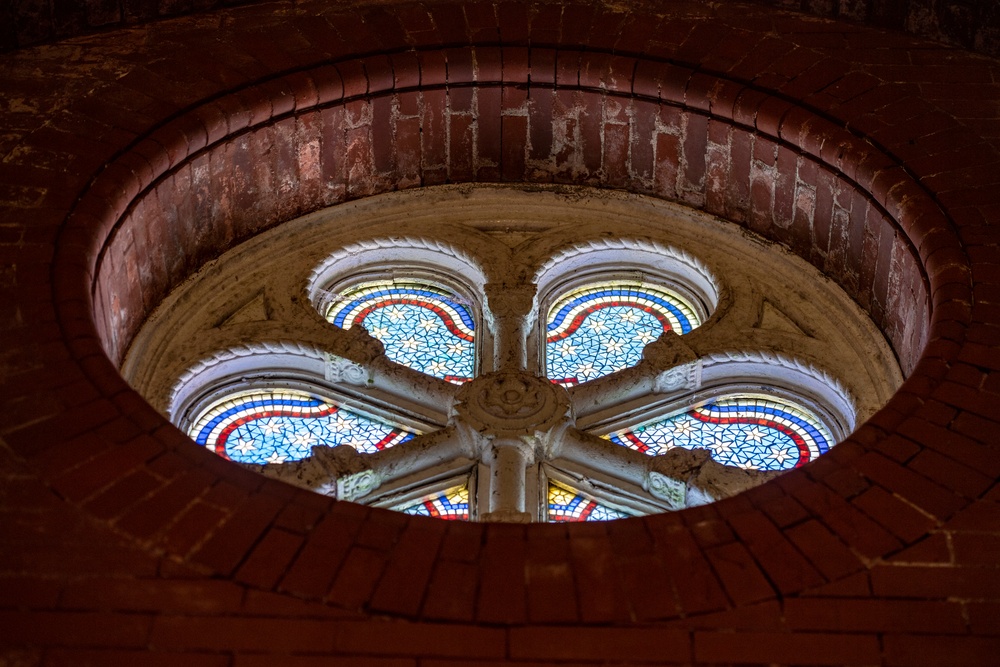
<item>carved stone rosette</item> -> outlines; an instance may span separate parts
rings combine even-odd
[[[521,372],[498,372],[482,376],[464,385],[457,395],[454,417],[457,421],[487,437],[507,439],[542,435],[566,424],[573,417],[569,397],[564,389],[542,378]]]

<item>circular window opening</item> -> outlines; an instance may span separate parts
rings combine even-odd
[[[816,459],[888,399],[902,380],[887,341],[852,300],[803,260],[721,221],[665,202],[582,189],[571,198],[561,192],[500,187],[454,188],[424,189],[418,199],[397,192],[289,222],[250,241],[171,295],[138,335],[123,368],[131,381],[202,446],[266,475],[344,499],[414,514],[458,520],[507,521],[605,520],[678,509],[722,498]]]

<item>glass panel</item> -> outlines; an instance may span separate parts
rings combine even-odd
[[[469,521],[469,488],[466,484],[428,495],[415,503],[393,508],[408,514],[434,517],[444,519]]]
[[[289,389],[252,389],[233,393],[214,403],[199,416],[189,430],[189,434],[197,443],[213,449],[217,454],[238,462],[260,464],[293,461],[309,457],[313,445],[347,445],[366,453],[374,453],[413,438],[416,433],[362,415],[340,407],[330,400],[304,391]]]
[[[569,487],[550,481],[548,489],[548,505],[547,516],[549,522],[566,522],[603,521],[628,517],[632,515],[600,503],[595,499]]]
[[[598,378],[635,365],[641,360],[644,346],[656,340],[664,331],[672,330],[679,334],[686,334],[701,323],[692,307],[679,296],[668,290],[635,282],[611,281],[582,287],[569,292],[557,300],[548,314],[546,356],[547,376],[555,383],[570,386]]]
[[[358,285],[344,292],[328,311],[326,317],[334,325],[346,329],[360,324],[374,337],[382,342],[389,359],[418,371],[459,384],[473,377],[475,325],[470,309],[454,294],[436,286],[422,282],[385,280]]]
[[[746,394],[726,396],[680,415],[609,434],[611,441],[651,455],[659,455],[675,447],[708,449],[715,460],[722,464],[760,470],[783,470],[801,466],[828,451],[834,442],[830,432],[813,414],[792,402],[780,399]]]

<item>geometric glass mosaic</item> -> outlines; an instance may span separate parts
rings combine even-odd
[[[670,418],[658,420],[612,433],[607,436],[612,442],[651,455],[660,455],[675,447],[708,449],[713,459],[725,465],[758,470],[785,470],[801,466],[827,452],[834,443],[830,432],[812,413],[797,404],[783,399],[749,394],[731,394]]]
[[[549,481],[547,497],[547,519],[551,522],[568,522],[603,521],[630,517],[631,515],[603,504],[593,498],[565,485]]]
[[[221,456],[242,463],[265,464],[299,460],[310,456],[313,445],[348,445],[363,453],[374,453],[412,439],[417,433],[354,412],[339,406],[329,399],[304,391],[285,388],[262,388],[235,392],[212,404],[197,417],[188,433],[198,444],[208,447]]]
[[[464,484],[425,496],[418,501],[394,508],[407,514],[433,517],[450,520],[469,521],[469,485]]]
[[[456,295],[435,285],[423,281],[390,279],[359,284],[341,293],[326,314],[326,319],[343,330],[359,324],[384,345],[386,355],[390,360],[423,373],[458,384],[467,381],[473,376],[475,348],[475,323],[470,310]]]
[[[547,320],[546,355],[546,376],[554,383],[570,386],[598,378],[635,365],[641,360],[643,348],[660,337],[663,332],[670,330],[682,336],[701,324],[696,311],[680,296],[664,288],[647,285],[638,281],[624,281],[618,280],[586,285],[562,295],[550,309]]]

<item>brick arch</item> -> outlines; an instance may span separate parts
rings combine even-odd
[[[944,214],[892,157],[807,108],[720,77],[708,77],[672,63],[568,49],[541,53],[525,48],[474,47],[410,52],[328,64],[278,77],[199,106],[142,138],[100,176],[69,219],[64,238],[88,238],[94,314],[101,344],[115,361],[159,300],[205,262],[237,242],[309,210],[376,193],[438,182],[570,183],[625,189],[683,201],[732,220],[794,249],[857,297],[889,337],[908,372],[917,366],[932,323],[929,292],[968,287],[967,276],[935,273],[932,254],[917,255],[927,233],[935,233],[935,253],[958,243]],[[332,529],[394,526],[403,535],[443,532],[419,519],[388,517],[381,511],[291,497],[269,481],[257,481],[254,513],[320,503],[327,518],[303,535],[306,547],[272,588],[310,598],[419,618],[423,611],[397,596],[389,583],[366,592],[304,578],[301,572]],[[210,526],[179,544],[164,538],[158,546],[225,576],[284,530],[235,513],[221,533]],[[781,558],[761,565],[761,600],[833,582],[864,568],[858,557],[833,572],[815,568],[788,544]],[[704,600],[680,592],[677,606],[652,616],[659,619],[726,608],[744,594],[710,555],[696,551],[679,560],[704,588]],[[483,558],[494,563],[467,595],[488,590],[503,558],[497,535],[566,532],[570,541],[588,529],[484,525],[450,530],[484,544]],[[220,480],[243,480],[246,474],[220,465],[167,426],[153,434],[154,445],[183,455],[207,489]],[[684,522],[690,512],[642,519],[652,534],[667,533],[671,538],[641,547],[612,537],[629,528],[611,528],[612,545],[638,556],[648,548],[665,559],[673,543],[696,539]],[[906,543],[833,528],[833,534],[855,553],[879,559],[899,550]],[[875,428],[861,429],[876,442],[848,439],[826,463],[829,469],[879,446]],[[405,539],[388,549],[385,581],[393,581],[394,563],[420,558]],[[517,623],[523,619],[515,608],[492,603],[483,606],[483,621]],[[643,606],[634,591],[619,591],[616,606],[637,615]],[[83,318],[64,323],[77,342],[94,337]],[[84,303],[90,294],[69,291],[58,298],[62,303]],[[730,503],[739,507],[774,493],[764,489]],[[241,545],[231,533],[242,530],[263,540]],[[153,167],[121,180],[140,159]],[[56,267],[80,281],[79,266]],[[905,415],[912,407],[889,405]]]
[[[206,35],[174,36],[191,49],[167,68],[182,83],[160,92],[141,110],[120,108],[121,94],[98,100],[69,84],[71,130],[61,134],[39,121],[26,145],[63,149],[76,160],[58,179],[29,170],[15,179],[46,236],[62,225],[52,271],[48,253],[27,269],[42,289],[25,287],[16,316],[30,319],[25,357],[47,351],[53,366],[16,375],[18,401],[5,401],[5,444],[30,463],[20,479],[44,478],[43,492],[76,509],[98,540],[126,536],[129,544],[107,558],[135,578],[79,586],[67,561],[55,594],[40,580],[27,608],[115,612],[82,619],[132,645],[185,657],[244,651],[236,663],[282,654],[408,656],[437,660],[599,661],[905,663],[953,656],[970,663],[993,655],[997,593],[995,567],[977,567],[995,529],[995,377],[996,280],[994,140],[969,88],[986,89],[995,64],[949,52],[968,83],[911,65],[921,54],[884,43],[883,35],[835,24],[858,48],[858,57],[834,51],[818,31],[787,61],[765,34],[732,14],[709,27],[670,7],[655,17],[638,10],[612,24],[606,12],[574,5],[517,33],[525,6],[511,1],[492,13],[456,3],[406,7],[404,36],[371,36],[379,11],[344,10],[341,35],[330,26],[270,22],[274,39],[258,47],[260,13],[230,14]],[[249,475],[196,448],[124,385],[106,354],[117,355],[136,323],[166,290],[230,242],[315,207],[374,192],[445,181],[454,170],[454,180],[574,180],[680,198],[788,242],[864,300],[862,275],[872,276],[868,305],[913,370],[893,402],[825,459],[776,483],[710,507],[598,527],[444,525],[321,498]],[[227,229],[209,206],[212,228],[183,230],[172,222],[234,193],[211,189],[212,177],[230,164],[258,179],[264,176],[229,148],[264,136],[276,173],[299,172],[299,119],[329,117],[353,103],[375,123],[390,96],[447,96],[453,89],[499,99],[491,109],[519,109],[519,96],[538,89],[564,93],[599,120],[600,154],[583,155],[580,171],[538,168],[531,153],[509,153],[511,133],[531,134],[534,109],[499,116],[498,162],[463,153],[412,171],[363,169],[355,191],[346,166],[343,193],[273,203]],[[817,167],[815,200],[830,201],[831,227],[879,229],[863,238],[859,265],[795,232],[795,216],[786,228],[767,216],[789,203],[780,179],[764,187],[790,156]],[[656,140],[677,154],[660,178],[635,163],[627,102],[674,118]],[[931,327],[907,328],[890,306],[891,275],[907,276],[914,294],[926,289],[931,307],[913,316]],[[142,243],[143,221],[166,234],[158,247],[177,246],[155,276],[127,260]],[[94,646],[93,641],[13,625],[66,660],[59,647]],[[341,154],[387,158],[369,147],[371,126],[362,121]],[[218,39],[228,41],[230,59],[212,70],[199,50]],[[165,196],[203,172],[210,187],[184,201]],[[532,47],[437,48],[439,43],[497,43],[533,43]],[[842,182],[852,194],[850,211],[831,194]],[[86,133],[106,113],[115,131]],[[58,414],[38,407],[38,396],[62,406]],[[205,598],[182,603],[189,585]],[[904,54],[907,64],[871,65]],[[120,319],[93,320],[117,307]],[[46,303],[50,279],[58,311]],[[713,173],[725,155],[731,168]]]

